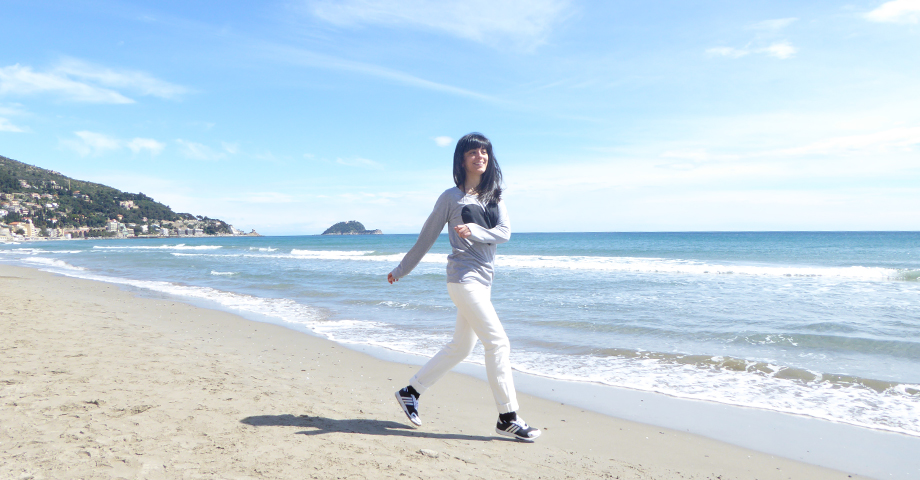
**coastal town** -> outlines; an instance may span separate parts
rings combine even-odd
[[[0,241],[12,241],[50,239],[124,238],[153,238],[172,237],[258,235],[255,231],[243,232],[221,220],[188,213],[177,213],[167,206],[141,193],[128,193],[105,185],[68,178],[58,172],[26,164],[0,155]]]
[[[70,191],[51,180],[41,190],[52,190],[56,193],[10,193],[0,192],[0,241],[13,241],[37,239],[129,238],[185,236],[238,235],[258,235],[255,231],[243,232],[219,220],[188,214],[175,214],[178,218],[174,220],[151,219],[142,215],[134,221],[126,221],[127,215],[119,213],[100,222],[97,217],[92,226],[88,224],[86,215],[80,214],[73,215],[72,211],[62,207],[62,195],[68,195],[68,199],[91,205],[94,199],[78,190]],[[118,201],[119,207],[130,212],[141,208],[132,200]],[[20,180],[20,187],[24,189],[35,188],[24,180]]]
[[[13,241],[45,238],[51,239],[104,238],[138,238],[151,237],[229,235],[254,235],[255,231],[243,232],[218,220],[188,215],[175,221],[161,220],[152,220],[142,216],[139,222],[125,222],[125,215],[117,214],[112,218],[107,218],[102,227],[78,226],[65,223],[66,213],[60,209],[60,196],[48,193],[0,193],[0,240]],[[130,200],[119,202],[120,207],[130,210],[135,210],[139,207]],[[90,197],[75,190],[71,196],[85,202],[93,202]],[[52,226],[37,226],[33,220],[33,216],[39,216]]]

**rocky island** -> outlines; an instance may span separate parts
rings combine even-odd
[[[348,221],[346,222],[339,222],[330,227],[323,232],[322,235],[358,235],[379,234],[383,233],[380,229],[372,230],[367,230],[362,223],[355,221]]]

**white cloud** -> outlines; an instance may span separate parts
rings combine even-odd
[[[78,102],[110,104],[128,104],[136,102],[116,89],[134,92],[140,95],[149,95],[164,98],[175,98],[189,90],[184,87],[159,80],[143,72],[123,70],[120,71],[94,65],[75,59],[64,59],[55,67],[45,72],[38,72],[27,66],[16,64],[0,68],[0,94],[25,95],[48,93],[58,95],[67,100]]]
[[[440,147],[445,147],[449,146],[453,143],[453,139],[451,137],[447,136],[439,136],[434,138],[435,143]]]
[[[262,44],[262,53],[292,64],[312,67],[351,72],[389,80],[400,84],[472,98],[489,101],[495,103],[503,103],[503,100],[473,91],[450,85],[431,81],[400,71],[372,64],[347,60],[306,50],[283,45],[269,44]]]
[[[382,165],[372,160],[357,157],[352,159],[346,159],[338,158],[335,163],[342,165],[353,167],[358,167],[379,170],[383,169]]]
[[[739,49],[731,47],[716,47],[707,49],[706,53],[711,56],[719,56],[733,58],[740,58],[748,55],[752,53],[758,53],[781,59],[786,59],[790,58],[796,54],[798,49],[788,42],[777,42],[767,47],[754,49]]]
[[[874,10],[865,14],[865,18],[871,21],[879,22],[898,23],[920,23],[920,0],[895,0],[884,3]]]
[[[236,143],[222,142],[222,148],[228,153],[232,155],[235,154],[239,153],[240,149],[239,150],[239,145]]]
[[[706,50],[706,53],[712,56],[723,56],[733,58],[739,58],[747,55],[751,52],[749,50],[732,48],[733,47],[715,47]]]
[[[870,154],[895,151],[910,151],[920,145],[920,127],[907,127],[905,128],[895,128],[867,134],[840,136],[821,140],[802,146],[767,152],[763,154],[773,156],[777,155],[786,156],[861,154]]]
[[[143,150],[148,150],[153,155],[157,155],[165,148],[165,144],[152,139],[140,138],[134,138],[126,143],[126,145],[132,152],[137,153]]]
[[[406,26],[445,33],[449,35],[478,42],[493,44],[508,42],[519,48],[532,49],[544,43],[555,23],[566,17],[569,6],[569,0],[346,0],[342,1],[318,0],[310,3],[314,15],[328,22],[342,26],[372,24],[396,27]]]
[[[0,131],[5,132],[14,132],[18,133],[26,131],[18,126],[14,124],[9,120],[0,116]]]
[[[67,139],[61,141],[62,145],[73,150],[81,156],[86,156],[91,154],[98,155],[127,148],[136,154],[146,149],[152,155],[158,155],[166,145],[153,139],[140,138],[136,138],[129,140],[123,140],[100,133],[88,131],[79,131],[74,133],[78,139]]]
[[[176,142],[180,145],[182,154],[189,159],[211,161],[216,161],[226,157],[225,153],[218,152],[207,146],[206,145],[181,139],[177,139]]]
[[[781,59],[785,59],[790,58],[797,53],[797,49],[788,42],[781,42],[772,44],[768,47],[758,50],[760,52],[765,53],[769,56]]]
[[[115,70],[70,58],[64,58],[52,71],[62,75],[93,81],[108,87],[121,88],[137,92],[142,95],[149,95],[168,99],[175,98],[190,91],[185,87],[169,83],[155,78],[144,72],[127,70]]]
[[[48,73],[35,72],[29,67],[16,64],[5,67],[0,67],[0,94],[26,95],[46,92],[60,95],[71,101],[92,103],[123,104],[135,103],[133,100],[113,90],[108,89],[73,80],[59,73],[52,72]]]
[[[751,28],[759,30],[778,30],[782,29],[798,20],[798,18],[792,18],[772,19],[759,22],[751,26]]]

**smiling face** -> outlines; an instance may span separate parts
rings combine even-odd
[[[485,172],[488,166],[489,158],[487,149],[481,146],[480,148],[469,150],[464,154],[464,158],[463,165],[468,177],[473,177],[478,178]]]

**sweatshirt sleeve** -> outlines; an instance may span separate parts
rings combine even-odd
[[[498,221],[494,228],[488,229],[474,223],[467,224],[471,232],[470,240],[480,243],[493,244],[497,244],[504,243],[510,240],[511,234],[510,222],[505,205],[504,201],[502,200],[497,203],[498,209]]]
[[[433,210],[424,224],[416,242],[412,248],[406,254],[400,263],[391,273],[397,280],[409,274],[417,265],[434,244],[448,220],[449,212],[449,203],[446,195],[442,194],[437,201]]]

